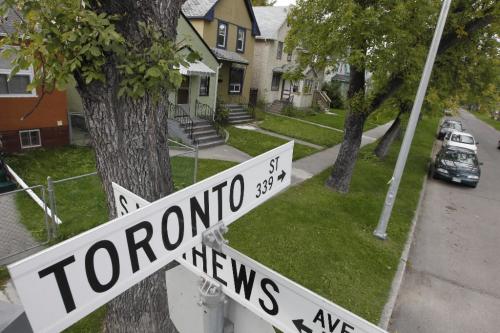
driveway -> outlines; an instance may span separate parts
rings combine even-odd
[[[461,117],[467,131],[473,134],[479,143],[479,160],[484,163],[480,183],[476,189],[464,187],[429,178],[416,230],[405,276],[391,321],[390,332],[450,332],[454,333],[485,332],[498,332],[500,325],[500,152],[497,148],[500,133],[468,113],[462,112]]]

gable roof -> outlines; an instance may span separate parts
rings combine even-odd
[[[186,0],[182,7],[182,11],[185,15],[187,17],[191,19],[201,19],[211,21],[214,19],[214,13],[215,7],[219,2],[221,0]],[[244,0],[247,10],[252,22],[252,35],[256,36],[260,35],[259,27],[254,13],[252,4],[250,0]]]
[[[255,16],[261,32],[259,39],[272,39],[276,40],[278,37],[278,32],[281,27],[286,21],[289,10],[288,6],[258,6],[254,8]]]
[[[20,21],[20,14],[12,8],[10,8],[7,13],[7,17],[0,17],[0,35],[4,34],[8,34],[9,35],[15,32],[15,25],[19,23]],[[1,4],[5,1],[1,0],[0,0],[0,4]]]

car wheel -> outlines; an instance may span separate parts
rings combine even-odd
[[[477,187],[478,183],[472,183],[470,186],[470,187],[475,188]]]
[[[432,163],[429,168],[429,176],[434,179],[438,179],[437,178],[434,168],[434,166]]]

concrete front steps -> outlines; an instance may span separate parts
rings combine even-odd
[[[209,121],[201,119],[193,119],[193,144],[197,144],[200,149],[221,145],[225,143],[224,139],[217,134],[217,132],[213,126]],[[187,135],[189,135],[186,130],[185,126],[181,125],[184,129]]]
[[[254,118],[248,113],[246,108],[244,106],[235,104],[230,104],[225,106],[229,111],[229,115],[228,120],[229,124],[233,125],[240,124],[248,123],[254,121]]]

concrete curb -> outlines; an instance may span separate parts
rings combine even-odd
[[[402,284],[412,243],[417,222],[420,215],[423,198],[424,198],[428,180],[428,175],[426,174],[425,176],[418,203],[412,222],[409,234],[403,250],[397,270],[392,283],[389,296],[381,315],[378,326],[385,330],[387,330],[395,307],[398,294]]]

